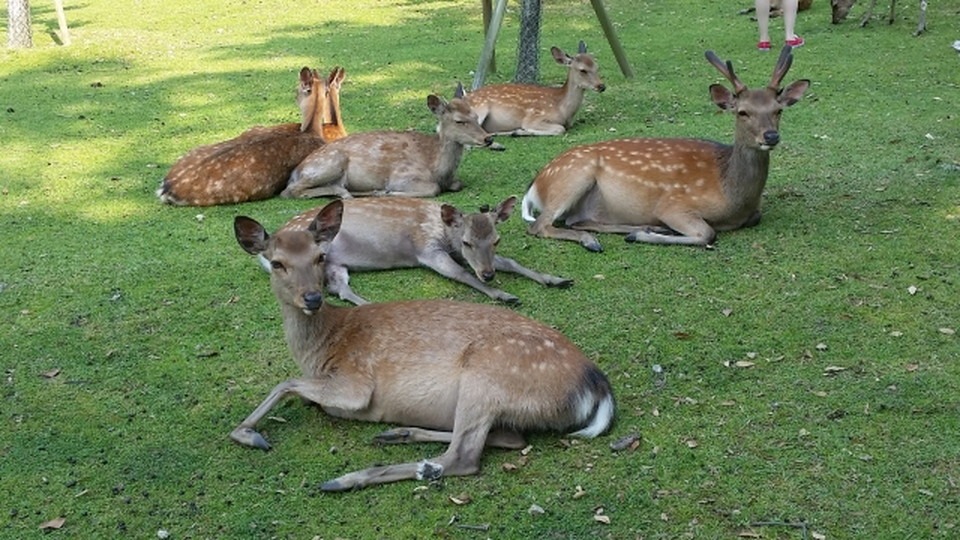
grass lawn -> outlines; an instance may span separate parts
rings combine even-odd
[[[645,538],[956,538],[960,533],[960,78],[956,2],[930,2],[927,33],[915,39],[916,7],[904,2],[893,26],[878,18],[859,29],[860,5],[845,24],[832,26],[827,0],[800,14],[797,28],[806,40],[784,82],[807,77],[813,84],[802,101],[785,111],[758,227],[720,234],[716,250],[629,244],[616,235],[600,235],[604,253],[526,235],[518,214],[503,224],[500,252],[541,271],[576,279],[570,290],[547,289],[515,275],[499,274],[494,285],[522,298],[518,311],[566,332],[609,375],[618,398],[618,420],[611,433],[594,440],[569,441],[552,434],[533,435],[529,452],[487,450],[480,476],[447,478],[434,486],[407,481],[334,496],[319,492],[321,482],[373,464],[419,460],[443,451],[432,445],[374,447],[369,440],[387,426],[334,419],[291,398],[259,426],[274,448],[269,454],[235,445],[226,436],[280,380],[297,375],[282,338],[280,313],[263,272],[233,239],[233,217],[246,214],[272,228],[321,201],[279,200],[199,209],[164,207],[153,194],[171,164],[191,148],[233,137],[250,126],[299,121],[293,94],[301,66],[347,69],[341,99],[347,130],[434,129],[426,94],[451,95],[457,81],[470,82],[482,45],[480,2],[461,0],[362,0],[217,2],[210,0],[87,0],[66,3],[73,45],[59,47],[52,3],[32,2],[34,49],[0,52],[0,364],[0,538],[34,538],[59,517],[51,538],[215,538]],[[507,152],[468,151],[459,171],[466,189],[440,198],[468,209],[523,193],[538,169],[569,146],[623,136],[687,136],[732,141],[733,119],[710,102],[708,85],[725,80],[702,57],[707,48],[730,60],[749,86],[766,84],[777,56],[756,51],[757,23],[736,14],[744,2],[606,0],[636,77],[623,78],[588,1],[556,0],[543,3],[541,77],[552,84],[564,76],[547,51],[552,44],[572,52],[581,38],[597,56],[608,90],[588,94],[573,129],[562,137],[502,139]],[[353,289],[370,300],[437,297],[489,303],[483,294],[423,269],[353,275]],[[509,81],[515,61],[519,3],[510,2],[490,81]],[[614,453],[609,444],[630,433],[641,436],[638,448]],[[782,36],[782,21],[774,19],[770,35]]]

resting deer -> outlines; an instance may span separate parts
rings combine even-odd
[[[571,280],[534,271],[509,258],[496,254],[500,238],[495,225],[508,219],[514,209],[516,197],[508,197],[494,209],[465,214],[451,205],[423,199],[399,197],[385,198],[348,199],[343,201],[343,219],[338,233],[329,246],[325,263],[327,289],[343,300],[359,305],[369,302],[352,291],[349,282],[349,271],[377,270],[425,266],[446,277],[473,287],[493,299],[512,304],[520,303],[516,296],[486,285],[495,277],[496,271],[516,273],[547,286],[567,287],[573,284]],[[302,213],[288,221],[278,232],[306,230],[322,208],[318,207]],[[259,259],[266,270],[270,271],[269,261],[260,254]],[[472,273],[463,267],[464,263],[472,269]]]
[[[838,24],[845,19],[856,0],[831,0],[832,18],[833,24]],[[927,0],[920,0],[920,10],[917,28],[912,35],[917,36],[926,31],[926,18]],[[872,17],[877,0],[870,0],[870,3],[859,24],[862,28],[867,25]],[[888,20],[888,24],[893,24],[895,21],[896,0],[891,0]]]
[[[396,196],[431,197],[445,191],[459,191],[463,186],[455,177],[465,146],[478,146],[502,149],[499,145],[493,146],[492,136],[481,128],[474,113],[463,99],[463,87],[458,85],[454,98],[449,102],[436,95],[428,95],[427,106],[438,119],[437,134],[413,132],[381,131],[354,134],[319,148],[304,159],[292,173],[282,196],[303,198],[336,196],[343,198],[354,196]]]
[[[557,47],[551,47],[551,53],[556,62],[568,68],[567,80],[559,87],[511,83],[484,86],[466,95],[467,102],[476,113],[483,128],[490,133],[519,136],[524,135],[561,135],[571,126],[574,116],[582,104],[585,90],[592,89],[600,93],[606,89],[598,73],[598,65],[593,56],[588,54],[584,41],[579,41],[579,53],[572,57]]]
[[[300,72],[300,82],[297,97],[302,119],[300,124],[292,123],[269,127],[255,127],[228,141],[196,148],[176,162],[164,179],[157,193],[162,202],[175,205],[206,206],[260,200],[275,196],[284,188],[290,173],[305,157],[325,142],[324,133],[340,131],[334,127],[339,124],[339,99],[337,98],[337,121],[332,129],[326,121],[330,107],[327,82],[314,70],[304,67]],[[336,89],[343,75],[342,68],[336,68],[330,75],[337,75]]]
[[[608,430],[614,416],[614,400],[608,379],[572,342],[556,330],[501,307],[441,300],[428,300],[371,304],[355,307],[335,307],[324,302],[325,257],[339,230],[344,202],[336,200],[324,207],[306,230],[283,230],[271,237],[258,222],[243,216],[235,218],[235,237],[246,252],[266,257],[271,266],[271,286],[281,306],[287,343],[303,375],[278,384],[258,407],[231,433],[231,438],[241,444],[266,450],[271,447],[254,426],[283,398],[292,393],[315,403],[330,414],[341,418],[415,426],[389,430],[375,438],[380,443],[443,442],[449,445],[444,454],[425,461],[375,467],[347,474],[320,485],[324,491],[340,491],[406,479],[435,479],[441,476],[477,474],[484,446],[521,449],[525,444],[522,433],[533,431],[559,431],[582,437],[594,437]]]
[[[782,50],[770,81],[764,89],[749,89],[735,76],[731,62],[723,63],[711,50],[706,53],[707,58],[734,86],[733,94],[721,84],[710,85],[710,92],[715,105],[735,113],[735,133],[733,146],[707,140],[628,138],[574,147],[561,154],[544,167],[533,181],[522,201],[522,217],[529,222],[528,232],[537,236],[575,241],[591,251],[601,251],[601,245],[589,231],[627,234],[626,241],[711,246],[716,239],[716,232],[754,226],[760,221],[760,199],[768,176],[770,152],[780,141],[778,129],[781,111],[799,101],[809,85],[809,80],[798,80],[782,90],[780,85],[792,62],[790,46]],[[558,220],[575,230],[555,227]]]

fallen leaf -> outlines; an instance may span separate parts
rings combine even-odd
[[[720,404],[722,406],[727,406],[727,407],[736,405],[736,401],[734,400],[724,400],[726,401],[721,401]]]
[[[517,470],[518,469],[517,465],[507,462],[502,465],[502,469],[506,472],[512,472]]]
[[[912,285],[908,287],[907,290],[910,295],[914,295],[918,292],[918,288],[915,286]]]
[[[58,368],[56,368],[43,373],[42,374],[43,378],[51,379],[56,377],[60,374],[61,370]]]
[[[827,392],[823,391],[815,391],[811,392],[816,396],[819,397],[827,397]]]
[[[841,372],[846,370],[848,368],[837,366],[829,366],[825,368],[824,369],[824,374],[829,375]]]
[[[729,308],[726,308],[721,311],[721,312],[724,316],[729,317],[733,312],[733,310]]]
[[[892,337],[901,337],[903,336],[903,332],[897,331],[892,331],[888,334]]]
[[[41,524],[39,528],[42,530],[56,530],[62,528],[65,523],[65,517],[59,517],[48,521]]]
[[[738,537],[743,538],[762,538],[762,535],[758,533],[751,531],[742,531],[738,533]]]
[[[744,360],[740,360],[742,361],[737,361],[734,365],[739,368],[749,368],[754,366],[756,364],[753,362],[748,361]]]
[[[752,360],[757,358],[758,354],[755,352],[749,352],[747,353],[746,354],[747,358]]]
[[[579,485],[578,484],[575,488],[575,492],[572,496],[573,499],[579,499],[586,495],[586,491]]]
[[[597,522],[609,525],[611,522],[611,520],[609,516],[601,514],[594,514],[593,519]]]
[[[532,504],[528,509],[528,513],[532,515],[541,515],[545,513],[545,509],[540,506],[536,504]]]
[[[685,441],[686,446],[691,449],[696,448],[700,445],[699,444],[697,440],[693,438],[690,438]]]
[[[941,334],[948,335],[953,335],[955,334],[955,330],[951,328],[943,327],[944,328],[939,328],[938,330]]]
[[[920,365],[916,364],[907,364],[905,367],[908,372],[914,372],[918,370]]]
[[[461,493],[460,495],[454,496],[450,496],[448,499],[456,505],[461,506],[469,503],[473,500],[470,495],[466,493]]]
[[[520,451],[520,452],[522,456],[526,456],[532,451],[533,447],[532,445],[528,445],[524,448]]]
[[[681,340],[686,340],[691,338],[691,334],[684,332],[676,332],[673,334],[676,339]]]
[[[826,351],[828,348],[828,346],[824,343],[819,343],[814,347],[819,351]]]
[[[813,531],[811,533],[811,537],[815,540],[826,540],[826,535]]]
[[[594,279],[599,280],[603,280],[605,279],[605,275],[601,274],[597,274],[593,276]]]
[[[610,448],[614,451],[622,451],[628,449],[635,449],[639,444],[640,436],[637,434],[630,434],[616,440],[616,441],[610,443]]]

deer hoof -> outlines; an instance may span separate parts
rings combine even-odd
[[[559,288],[570,288],[574,284],[574,280],[570,279],[562,278],[558,278],[558,279],[548,284],[549,286]]]
[[[592,252],[599,253],[603,251],[601,244],[594,238],[592,238],[581,242],[581,245],[588,250]]]
[[[517,297],[512,295],[505,295],[497,299],[503,302],[508,305],[514,306],[518,306],[521,304],[521,300]]]
[[[271,447],[267,441],[257,432],[250,428],[236,428],[230,435],[231,439],[243,445],[248,446],[266,451],[270,450]]]
[[[341,483],[337,480],[332,480],[323,483],[320,487],[321,491],[328,492],[341,492],[346,491],[352,488],[351,486],[347,486]]]

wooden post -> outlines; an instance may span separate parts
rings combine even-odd
[[[593,6],[598,19],[606,37],[614,53],[616,59],[624,76],[629,79],[633,77],[633,72],[626,57],[625,53],[616,35],[615,31],[604,6],[601,0],[590,0]]]
[[[71,39],[68,27],[63,4],[63,0],[54,0],[55,7],[56,9],[62,45],[69,46],[71,43]]]
[[[489,30],[492,13],[492,0],[482,0],[483,16],[483,31],[485,37]],[[491,53],[489,64],[487,67],[489,73],[496,73],[496,63],[495,48]]]

